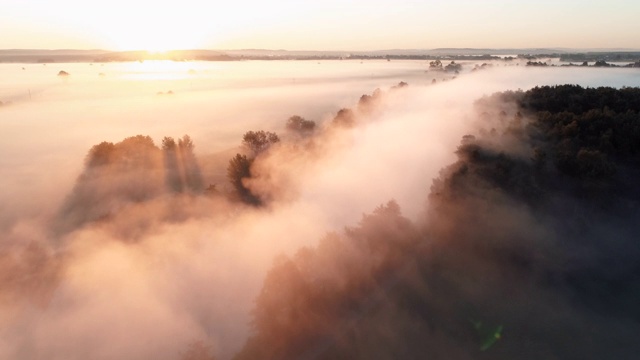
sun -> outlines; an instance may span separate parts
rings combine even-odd
[[[83,20],[103,45],[101,46],[110,50],[125,51],[139,50],[153,52],[165,52],[171,50],[186,50],[207,48],[225,39],[237,29],[238,21],[233,20],[221,13],[212,13],[208,11],[203,11],[199,3],[188,0],[184,0],[184,6],[178,6],[173,3],[155,2],[152,8],[147,2],[137,2],[129,0],[111,0],[121,6],[107,5],[99,12],[88,14]]]

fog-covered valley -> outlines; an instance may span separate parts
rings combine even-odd
[[[609,261],[627,250],[634,256],[638,247],[626,247],[634,229],[627,218],[609,218],[592,228],[580,229],[596,212],[577,210],[590,201],[572,193],[550,205],[531,206],[529,193],[512,197],[511,186],[531,190],[526,179],[516,185],[506,180],[474,192],[475,181],[448,182],[467,161],[474,177],[488,176],[475,154],[490,163],[496,153],[504,154],[526,173],[534,166],[535,149],[547,149],[544,140],[508,132],[527,132],[539,109],[532,107],[525,113],[527,95],[488,97],[495,92],[526,90],[545,85],[576,84],[585,87],[640,87],[638,69],[529,68],[497,62],[491,67],[472,72],[475,63],[465,61],[459,74],[430,70],[428,61],[335,61],[160,62],[88,64],[0,64],[0,133],[4,136],[0,144],[0,247],[0,357],[28,359],[140,359],[247,358],[363,358],[374,354],[365,350],[348,353],[338,351],[349,338],[364,349],[371,339],[388,339],[388,357],[421,358],[410,350],[421,342],[411,337],[405,344],[392,334],[358,332],[362,328],[411,328],[410,336],[430,336],[435,358],[473,358],[514,356],[517,345],[530,344],[523,358],[561,358],[571,351],[540,334],[545,320],[568,324],[568,329],[599,326],[617,335],[637,330],[637,313],[622,322],[564,301],[575,293],[541,285],[536,274],[557,274],[565,259],[560,239],[582,233],[594,243],[617,225],[620,231]],[[275,326],[268,317],[289,301],[304,309],[293,296],[269,300],[267,288],[297,293],[287,266],[300,269],[302,281],[348,282],[335,287],[355,289],[346,315],[348,332],[322,322],[322,336],[306,338],[292,345],[284,339],[315,327],[323,313],[295,315],[295,322],[309,315],[309,324]],[[486,347],[470,342],[462,330],[472,316],[471,333],[480,316],[493,327],[505,324],[503,339],[476,353],[467,350]],[[406,295],[418,313],[435,313],[429,332],[410,320],[412,313],[396,310],[407,305],[392,296],[406,282],[420,289],[420,296]],[[471,239],[479,228],[495,241],[509,262],[477,260]],[[536,269],[516,295],[504,293],[515,280],[507,275],[522,250],[536,255],[522,262]],[[465,266],[490,278],[491,297],[465,278]],[[544,216],[545,209],[573,211],[569,229]],[[609,174],[600,155],[583,151],[580,156],[606,168],[577,168],[590,174]],[[278,141],[246,141],[248,131],[277,134]],[[234,158],[249,171],[234,185],[230,170]],[[575,268],[590,264],[595,246],[576,254]],[[615,160],[632,169],[633,149],[616,155]],[[556,305],[560,311],[536,323],[531,319]],[[377,239],[368,258],[357,244]],[[536,307],[519,306],[528,296],[541,296]],[[522,245],[501,247],[503,241],[522,236]],[[513,296],[514,304],[495,307],[496,299]],[[422,271],[440,274],[443,278],[423,280]],[[555,177],[555,169],[530,176]],[[452,299],[466,304],[459,307],[442,305]],[[384,243],[405,240],[400,249]],[[543,185],[561,195],[562,186]],[[637,204],[635,194],[628,199],[630,210]],[[615,340],[605,339],[603,347],[616,345]],[[620,337],[623,347],[634,337]],[[634,273],[622,265],[619,274]],[[450,315],[452,326],[441,326]],[[290,121],[295,114],[306,122]],[[527,320],[536,336],[526,331]],[[478,308],[493,311],[478,315]],[[269,331],[283,338],[268,338]],[[603,354],[596,345],[592,354]]]

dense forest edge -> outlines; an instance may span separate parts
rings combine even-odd
[[[439,178],[433,182],[424,219],[415,223],[402,216],[399,206],[393,200],[363,217],[359,224],[325,237],[316,247],[301,248],[295,256],[279,258],[267,276],[253,313],[253,335],[235,359],[378,359],[389,358],[418,359],[600,359],[604,358],[631,359],[637,355],[640,330],[640,243],[636,240],[640,229],[640,193],[636,187],[640,179],[640,88],[585,88],[567,85],[498,93],[479,100],[476,104],[485,126],[476,134],[465,136],[457,151],[458,161],[443,170]]]

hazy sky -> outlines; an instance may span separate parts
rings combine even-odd
[[[257,48],[303,50],[367,50],[401,48],[472,47],[563,47],[586,48],[640,48],[640,22],[636,20],[640,11],[640,1],[634,0],[479,1],[459,0],[327,0],[319,1],[265,0],[203,1],[199,0],[163,1],[121,0],[0,0],[0,48],[76,48],[80,49],[95,48],[122,50],[138,49],[157,50],[188,48]]]

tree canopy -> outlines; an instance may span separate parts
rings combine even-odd
[[[483,117],[493,129],[464,137],[456,153],[459,160],[444,169],[431,186],[427,210],[421,222],[413,222],[402,216],[398,205],[393,201],[364,216],[358,225],[326,236],[316,247],[304,247],[294,255],[279,258],[267,275],[253,311],[253,335],[235,359],[368,359],[372,358],[449,359],[633,358],[638,351],[640,280],[638,269],[640,220],[640,166],[638,153],[640,117],[636,104],[640,97],[636,89],[587,88],[560,86],[497,94],[484,100],[494,108]],[[530,151],[530,159],[518,152]]]
[[[261,130],[259,131],[249,131],[244,134],[242,144],[248,149],[252,152],[253,156],[256,156],[264,152],[272,146],[280,141],[279,136],[275,133]]]

